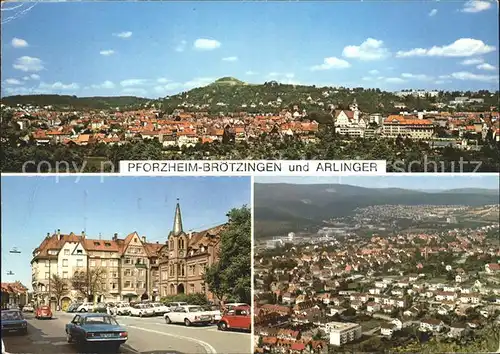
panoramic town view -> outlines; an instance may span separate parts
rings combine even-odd
[[[251,247],[250,178],[198,177],[166,178],[84,177],[75,182],[74,178],[45,178],[2,177],[2,271],[1,296],[2,318],[2,353],[55,353],[110,352],[151,354],[166,353],[250,353],[252,348],[251,325]],[[71,209],[63,201],[72,194]]]
[[[255,186],[254,353],[450,353],[461,353],[500,352],[500,286],[499,189],[497,176],[468,176],[396,177],[388,177],[297,178],[257,177]]]
[[[118,172],[119,160],[288,159],[375,159],[386,160],[389,172],[497,172],[500,140],[498,61],[498,4],[492,0],[471,0],[459,2],[379,2],[267,3],[185,2],[2,3],[2,148],[1,169],[6,172]],[[230,16],[217,17],[217,27],[205,19],[222,12]],[[190,13],[190,16],[174,16],[165,23],[165,14]],[[332,21],[331,13],[350,14]],[[148,26],[137,20],[138,12],[147,20]],[[288,18],[277,26],[276,18]]]

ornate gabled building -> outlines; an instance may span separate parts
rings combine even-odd
[[[206,287],[203,279],[203,275],[206,268],[218,261],[218,255],[220,243],[220,233],[226,227],[226,223],[204,231],[193,233],[186,233],[183,228],[181,212],[179,203],[177,203],[175,213],[173,228],[169,234],[166,244],[159,250],[160,290],[161,296],[168,296],[185,293],[189,294],[196,293],[202,293],[206,295],[208,299],[215,300],[213,296]]]

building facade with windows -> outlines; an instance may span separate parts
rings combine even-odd
[[[160,292],[162,296],[169,296],[186,293],[188,294],[199,293],[205,294],[209,300],[216,300],[206,287],[203,278],[205,269],[218,261],[219,257],[220,235],[226,226],[226,224],[219,225],[215,227],[199,232],[193,233],[186,233],[183,228],[181,212],[179,204],[177,204],[175,214],[173,228],[168,237],[166,244],[162,246],[159,252]]]
[[[200,232],[187,234],[183,231],[179,204],[177,204],[173,231],[169,235],[168,241],[164,244],[147,242],[146,237],[134,232],[122,239],[116,234],[110,239],[89,239],[85,233],[78,234],[62,234],[59,229],[53,235],[48,234],[37,248],[33,252],[32,265],[32,285],[35,302],[55,305],[56,297],[49,280],[56,274],[67,281],[69,291],[61,297],[61,307],[65,308],[74,300],[84,300],[85,296],[71,287],[71,279],[79,273],[86,275],[100,273],[101,290],[95,296],[97,302],[132,300],[159,300],[160,296],[182,293],[208,293],[203,284],[203,269],[216,261],[221,226]],[[160,273],[164,275],[160,282]]]

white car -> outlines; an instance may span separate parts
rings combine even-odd
[[[232,310],[236,307],[243,306],[249,306],[248,304],[242,303],[226,303],[228,304],[224,304],[224,306],[227,312],[231,311]]]
[[[166,324],[175,323],[183,323],[187,326],[194,324],[211,324],[214,320],[213,315],[208,311],[204,311],[201,306],[193,305],[187,305],[174,308],[168,313],[167,312],[164,316]]]
[[[91,312],[93,310],[94,306],[94,304],[90,302],[84,302],[78,307],[76,312]]]
[[[186,302],[172,302],[164,304],[171,310],[173,310],[175,308],[183,306],[187,306],[189,304]]]
[[[33,305],[29,304],[30,305],[25,305],[22,310],[24,312],[34,312],[34,308]]]
[[[221,311],[215,306],[202,306],[203,310],[204,310],[209,313],[213,316],[213,322],[219,322],[222,316]]]
[[[115,307],[116,314],[121,316],[130,314],[131,310],[130,304],[126,303],[117,303]]]
[[[155,315],[154,308],[151,304],[135,304],[130,310],[130,316],[135,316],[142,317],[153,316]]]
[[[170,308],[167,306],[161,303],[152,303],[151,305],[153,306],[154,314],[158,316],[161,316],[165,314],[166,313],[170,312]]]

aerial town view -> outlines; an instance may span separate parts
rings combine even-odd
[[[251,247],[250,178],[228,177],[139,178],[111,177],[102,180],[98,177],[82,177],[76,184],[74,178],[32,178],[8,176],[2,178],[2,268],[1,282],[2,348],[2,353],[82,353],[109,352],[150,354],[167,353],[250,353],[252,348],[251,323]],[[71,194],[71,207],[65,202]]]
[[[255,221],[254,312],[254,353],[475,353],[500,351],[500,279],[499,188],[497,176],[475,178],[471,175],[451,178],[442,176],[398,176],[382,177],[302,178],[256,177],[254,204]]]
[[[498,46],[498,3],[487,0],[430,2],[281,2],[116,2],[36,3],[2,2],[2,65],[1,106],[2,144],[1,171],[9,172],[118,172],[119,160],[297,159],[386,159],[389,172],[500,172],[498,158],[500,144]],[[348,13],[332,21],[332,14]],[[147,26],[136,17],[147,18]],[[217,16],[216,27],[209,19]]]

